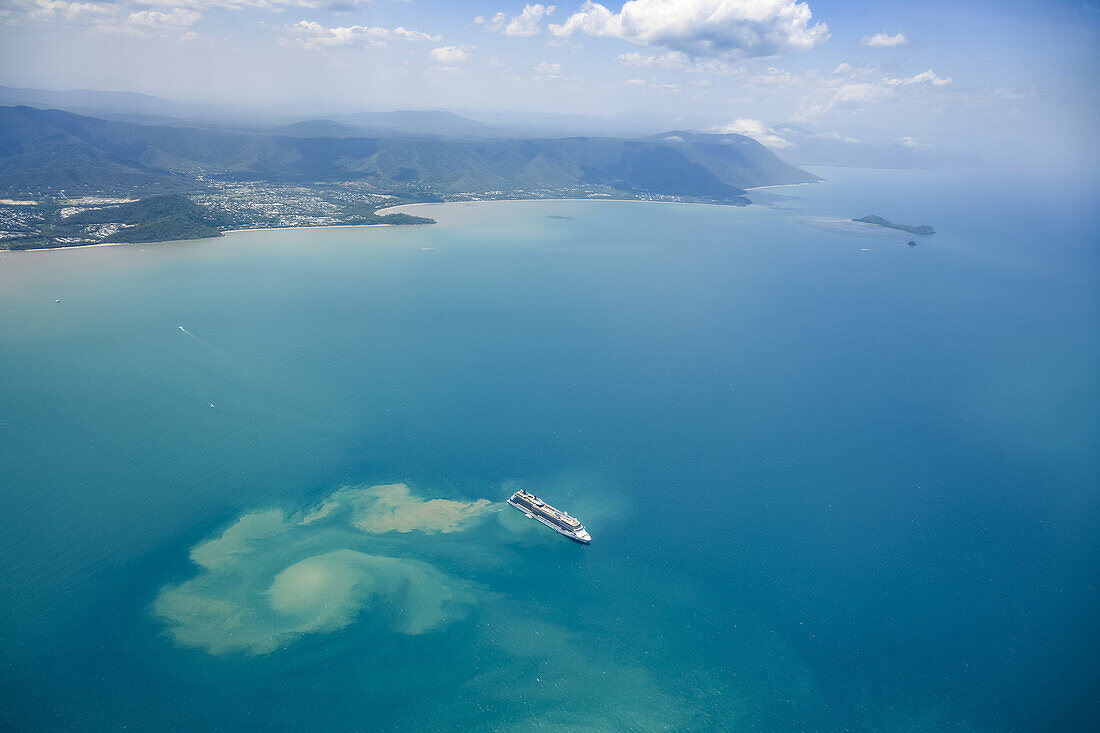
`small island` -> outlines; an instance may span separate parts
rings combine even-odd
[[[852,221],[871,224],[919,235],[930,235],[936,233],[932,226],[926,225],[909,226],[909,225],[896,224],[876,215],[869,215],[864,217],[852,220]],[[910,242],[913,247],[915,243]]]

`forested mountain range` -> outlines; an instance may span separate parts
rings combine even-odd
[[[20,106],[0,108],[0,195],[34,197],[112,193],[122,195],[195,190],[210,181],[261,181],[304,184],[358,181],[386,190],[431,192],[440,196],[520,190],[529,194],[582,189],[737,203],[747,187],[818,180],[815,176],[787,164],[752,139],[738,135],[709,135],[675,132],[642,139],[583,137],[528,139],[469,139],[440,135],[391,133],[377,136],[294,135],[294,128],[268,132],[138,124],[100,119],[66,112]]]

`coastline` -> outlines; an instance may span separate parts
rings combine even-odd
[[[737,206],[733,204],[713,202],[659,201],[641,199],[629,199],[594,197],[551,198],[514,198],[470,199],[454,201],[420,202],[397,204],[375,210],[378,215],[411,207],[448,204],[470,204],[500,202],[553,202],[560,201],[583,202],[614,202],[681,205],[688,206]],[[0,250],[0,252],[47,252],[98,247],[158,245],[218,238],[206,237],[199,239],[171,240],[152,242],[106,242],[78,245],[12,250]],[[222,231],[223,235],[248,232],[346,228],[381,227],[404,226],[400,225],[380,223],[381,224],[340,224],[229,229]],[[787,184],[779,184],[745,188],[744,191],[793,186],[811,185],[821,181]]]
[[[0,250],[0,253],[8,252],[12,253],[25,252],[48,252],[64,250],[71,250],[98,247],[160,245],[188,242],[197,242],[220,238],[218,237],[205,237],[197,239],[184,239],[147,242],[106,242],[78,245],[11,250]],[[358,225],[325,225],[265,227],[223,230],[222,235],[245,232],[274,231],[312,229],[375,227],[383,227],[400,226],[389,224],[362,224]]]
[[[373,227],[380,227],[401,226],[390,224],[356,224],[352,225],[344,224],[333,224],[329,225],[284,226],[278,227],[261,227],[223,230],[222,234],[226,235],[234,233],[264,231],[279,231],[288,230],[311,229],[348,228]]]
[[[409,207],[450,204],[469,204],[503,202],[555,202],[559,201],[590,202],[613,202],[709,206],[728,206],[737,208],[736,204],[729,204],[713,202],[658,201],[642,199],[596,198],[562,198],[552,197],[550,198],[517,198],[467,199],[452,201],[426,202],[419,202],[399,204],[376,210],[376,214]]]
[[[41,252],[47,252],[65,250],[71,250],[98,247],[128,246],[150,244],[167,244],[173,241],[199,241],[197,240],[170,240],[162,242],[135,243],[121,242],[104,242],[88,244],[53,247],[31,248],[30,249],[0,250],[0,253]]]
[[[808,185],[812,185],[824,182],[824,179],[817,181],[813,181],[784,184],[775,184],[745,188],[746,191],[785,187],[791,187]]]
[[[646,199],[603,197],[547,197],[545,198],[502,198],[468,199],[452,201],[424,202],[417,202],[394,205],[375,210],[377,214],[410,207],[445,204],[503,202],[515,202],[523,201],[532,202],[573,201],[594,201],[636,203],[712,206],[728,206],[737,207],[736,204],[714,202],[650,200]],[[746,191],[793,186],[814,185],[824,180],[784,184],[775,184],[742,188]]]

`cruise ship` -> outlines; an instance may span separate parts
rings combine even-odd
[[[508,503],[526,514],[528,518],[536,519],[560,533],[580,543],[589,544],[592,538],[578,520],[566,513],[547,504],[534,495],[524,490],[519,490],[513,494]]]

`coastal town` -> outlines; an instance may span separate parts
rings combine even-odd
[[[619,192],[604,186],[539,187],[526,189],[435,192],[431,183],[419,182],[396,191],[383,191],[368,181],[308,185],[250,181],[203,180],[204,187],[184,196],[205,214],[210,232],[181,230],[178,236],[170,232],[164,239],[199,238],[229,230],[354,225],[431,223],[418,217],[396,215],[384,222],[376,212],[400,204],[421,202],[583,198],[681,202],[694,200],[690,197],[642,192]],[[62,191],[58,196],[35,199],[0,199],[0,249],[35,249],[129,241],[158,241],[145,238],[127,238],[127,231],[143,223],[125,206],[149,199],[134,193],[121,196],[109,192],[70,198]]]

